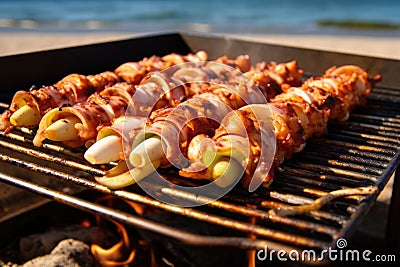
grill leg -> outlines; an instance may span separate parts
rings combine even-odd
[[[400,246],[400,227],[399,229],[400,221],[400,166],[399,164],[395,173],[392,192],[391,200],[389,210],[387,226],[386,231],[386,242],[388,246],[393,248]]]

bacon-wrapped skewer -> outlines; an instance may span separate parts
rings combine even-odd
[[[38,130],[33,141],[34,145],[40,146],[43,140],[47,138],[54,141],[61,141],[70,147],[79,147],[86,141],[96,136],[97,132],[97,128],[103,125],[108,125],[113,118],[124,115],[131,98],[135,91],[135,86],[125,82],[121,82],[107,88],[99,93],[95,93],[88,98],[86,102],[79,103],[72,106],[67,106],[53,109],[46,113],[40,122]]]
[[[109,157],[104,156],[103,150],[111,146],[116,147],[121,147],[122,137],[122,127],[127,132],[135,128],[137,124],[136,120],[142,120],[136,116],[150,116],[150,110],[144,107],[150,107],[155,110],[167,107],[173,107],[194,95],[208,89],[210,83],[218,83],[229,84],[229,80],[242,79],[246,77],[259,87],[266,97],[273,96],[279,88],[287,86],[296,86],[302,83],[301,79],[303,72],[297,65],[295,61],[278,64],[274,62],[268,63],[259,63],[255,67],[251,67],[249,56],[242,55],[234,59],[230,59],[224,56],[208,63],[204,66],[195,65],[179,69],[173,73],[169,72],[153,76],[143,84],[143,98],[139,94],[140,89],[136,92],[139,96],[132,101],[135,107],[129,112],[132,117],[117,121],[120,122],[124,120],[125,124],[116,123],[115,130],[113,125],[108,127],[103,127],[97,138],[97,142],[86,152],[85,156],[91,164],[110,163]],[[169,92],[162,96],[156,93],[154,98],[145,92],[154,89],[152,82],[156,82],[162,87],[170,88]],[[120,155],[127,154],[120,151],[113,155],[107,153],[110,157],[115,159]],[[242,70],[251,69],[242,76]],[[210,82],[196,83],[200,81],[205,81],[209,78]],[[167,84],[178,85],[174,88]],[[156,101],[158,102],[152,107],[150,105]],[[198,81],[195,83],[190,83],[190,81]],[[232,71],[232,66],[237,71]],[[227,68],[225,64],[231,67]]]
[[[175,65],[190,62],[203,62],[207,61],[208,57],[206,52],[200,50],[194,54],[190,53],[186,55],[181,55],[176,53],[172,53],[164,56],[163,57],[153,56],[149,58],[145,58],[138,62],[127,62],[119,66],[114,72],[123,80],[132,84],[137,84],[141,83],[144,78],[150,73],[163,70]]]
[[[10,108],[3,113],[0,119],[0,130],[10,129],[14,126],[32,127],[36,127],[45,113],[54,108],[64,105],[73,105],[84,101],[95,92],[99,92],[107,86],[111,85],[119,81],[119,78],[132,84],[138,84],[148,73],[164,69],[176,64],[187,62],[198,62],[207,60],[207,55],[204,51],[200,51],[195,54],[181,55],[174,53],[161,58],[154,56],[149,58],[145,58],[138,62],[128,62],[121,65],[113,72],[109,71],[95,75],[86,76],[78,74],[70,74],[57,83],[52,86],[44,86],[39,89],[34,88],[29,91],[20,91],[16,93],[12,101]]]
[[[184,166],[188,163],[185,157],[187,148],[186,144],[197,134],[205,132],[211,134],[219,126],[219,122],[232,108],[236,109],[242,106],[246,105],[246,101],[237,94],[223,86],[214,85],[213,88],[209,88],[207,92],[196,96],[174,107],[156,110],[152,113],[150,118],[145,122],[146,126],[141,125],[129,134],[136,137],[134,143],[132,152],[129,155],[129,161],[135,167],[130,173],[123,162],[104,177],[95,179],[100,183],[112,188],[118,188],[131,184],[153,172],[154,168],[163,167],[169,167],[172,163],[177,166]],[[253,95],[253,100],[259,103],[265,101],[264,95],[251,92]],[[135,173],[134,179],[131,177],[132,171]],[[163,149],[163,142],[166,146],[166,150]]]
[[[299,70],[295,61],[279,64],[274,62],[268,63],[259,63],[255,68],[251,66],[249,57],[245,55],[241,55],[234,59],[230,59],[226,57],[222,57],[210,62],[203,64],[194,64],[193,66],[189,64],[175,66],[168,71],[159,73],[153,75],[142,84],[137,91],[135,97],[132,101],[132,107],[128,115],[135,116],[134,118],[125,118],[123,121],[127,122],[124,127],[125,131],[129,131],[133,125],[136,125],[137,116],[149,116],[151,109],[154,110],[167,107],[173,107],[184,101],[194,95],[206,90],[210,83],[226,83],[230,80],[241,78],[243,70],[251,69],[244,74],[257,85],[266,93],[275,94],[277,87],[283,87],[286,81],[290,85],[300,85],[303,71]],[[104,153],[104,149],[111,147],[121,147],[122,138],[121,134],[122,126],[119,123],[114,132],[113,126],[108,126],[112,129],[103,129],[107,134],[98,134],[97,141],[85,154],[85,158],[92,164],[108,163],[118,158],[118,155],[123,155],[122,151],[115,153]],[[269,76],[278,77],[277,72],[281,77],[276,81]],[[160,86],[152,86],[157,83]],[[224,65],[228,64],[231,68]]]
[[[189,167],[180,171],[180,175],[191,178],[215,180],[218,185],[225,187],[237,182],[240,178],[243,186],[253,191],[262,183],[266,186],[272,182],[274,170],[286,159],[304,148],[306,140],[312,136],[318,136],[325,133],[328,120],[346,120],[352,109],[365,103],[372,87],[380,80],[380,75],[370,78],[364,70],[357,66],[349,65],[337,68],[333,67],[327,70],[324,76],[317,78],[310,78],[299,88],[290,88],[284,93],[277,96],[268,104],[246,106],[227,115],[211,139],[204,135],[197,136],[189,146],[188,158],[195,162]],[[272,155],[275,150],[274,143],[268,143],[268,138],[261,139],[264,131],[264,137],[276,138],[276,153]],[[214,144],[214,147],[204,146],[204,144]]]
[[[119,81],[118,77],[114,72],[107,71],[99,74],[86,76],[78,74],[71,74],[65,77],[57,83],[51,86],[44,86],[38,89],[33,87],[30,91],[18,91],[14,96],[11,103],[10,108],[3,113],[0,120],[0,130],[10,129],[14,126],[31,127],[36,127],[45,113],[51,109],[63,105],[68,105],[78,103],[86,100],[92,93],[102,91],[105,86],[111,85]]]
[[[62,141],[67,145],[71,147],[79,147],[87,141],[96,137],[97,131],[100,128],[111,124],[112,120],[124,114],[130,102],[133,107],[131,108],[137,116],[144,116],[150,113],[151,109],[156,109],[167,106],[174,106],[202,90],[202,84],[192,83],[184,84],[190,82],[209,82],[209,76],[212,76],[213,80],[221,80],[225,79],[226,73],[221,73],[217,74],[205,68],[196,68],[189,64],[185,65],[179,64],[172,68],[172,71],[165,73],[159,73],[153,72],[153,75],[145,78],[146,82],[138,86],[138,90],[126,83],[117,87],[109,88],[98,94],[93,95],[85,102],[79,103],[70,107],[66,107],[56,108],[48,112],[41,121],[36,135],[34,139],[34,144],[39,147],[43,140],[47,138],[54,141]],[[201,62],[200,66],[207,63]],[[138,72],[132,71],[134,75]],[[174,58],[178,56],[174,53]],[[194,60],[198,60],[197,56]],[[129,75],[126,71],[125,75]],[[129,101],[133,98],[134,101]]]
[[[173,108],[169,108],[156,110],[152,113],[142,134],[130,133],[131,136],[136,136],[135,147],[128,158],[134,167],[134,179],[138,180],[147,175],[154,170],[153,166],[169,167],[172,163],[181,167],[188,164],[186,157],[187,145],[194,136],[200,133],[212,134],[219,125],[219,121],[232,109],[236,109],[250,103],[264,103],[267,96],[275,94],[279,82],[275,82],[276,86],[271,86],[273,79],[268,75],[277,69],[283,77],[279,81],[287,81],[293,84],[301,84],[301,76],[303,72],[298,70],[295,62],[280,64],[263,64],[244,75],[253,79],[252,81],[242,76],[226,81],[224,85],[210,84],[204,93],[197,95]],[[126,165],[120,164],[118,173],[114,168],[111,174],[101,178],[96,178],[98,182],[113,188],[123,187],[134,182],[127,169]],[[109,130],[107,138],[110,138],[110,142],[117,142],[117,138]],[[162,148],[162,143],[166,143],[166,155]],[[261,91],[253,85],[256,83],[261,86]],[[142,132],[142,127],[137,127],[136,132]],[[120,127],[115,134],[121,134]],[[124,155],[121,150],[118,155]],[[278,86],[284,86],[283,82]],[[104,147],[108,147],[104,141]],[[91,152],[89,157],[93,158]]]

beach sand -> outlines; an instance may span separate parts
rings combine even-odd
[[[227,34],[227,36],[260,42],[306,48],[348,53],[387,58],[400,59],[400,38],[378,37],[327,35],[317,35],[259,34]],[[109,41],[134,37],[140,35],[146,34],[104,32],[100,33],[44,33],[40,32],[36,33],[24,32],[0,32],[0,56],[57,48]]]
[[[288,35],[284,34],[246,35],[237,35],[227,34],[227,36],[261,42],[298,47],[340,52],[379,57],[396,59],[400,59],[400,38],[376,37],[324,35]],[[0,32],[0,56],[16,54],[50,49],[109,41],[134,37],[145,34],[123,33],[56,33]],[[379,239],[383,238],[385,231],[385,216],[387,216],[388,206],[390,202],[391,193],[393,178],[380,196],[379,201],[373,208],[361,226],[357,236],[363,236],[367,233],[374,235]],[[378,245],[376,239],[362,238],[357,240],[363,245],[370,243]],[[378,215],[381,220],[376,220]]]

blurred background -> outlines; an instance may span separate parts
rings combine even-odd
[[[18,31],[75,32],[79,31],[90,32],[153,32],[182,30],[187,31],[222,33],[250,33],[257,34],[274,33],[297,34],[326,34],[400,36],[400,1],[396,0],[337,0],[333,1],[323,0],[318,1],[308,0],[245,0],[216,0],[212,1],[182,0],[87,0],[83,1],[75,0],[0,0],[0,32]]]

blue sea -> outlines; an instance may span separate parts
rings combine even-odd
[[[0,31],[111,31],[134,32],[187,31],[225,33],[278,33],[301,34],[314,33],[371,35],[400,36],[400,0],[322,0],[318,1],[306,0],[232,0],[228,1],[220,0],[209,1],[181,0],[87,0],[83,1],[71,0],[0,0]],[[355,26],[350,27],[348,22],[357,22]]]

